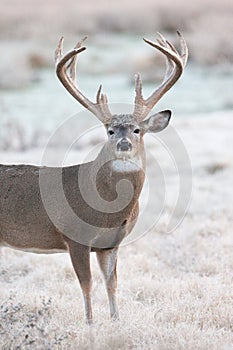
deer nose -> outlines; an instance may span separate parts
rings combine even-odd
[[[120,139],[117,143],[117,151],[131,151],[132,149],[132,145],[130,141],[126,138],[124,138]]]

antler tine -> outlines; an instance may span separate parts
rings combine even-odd
[[[162,34],[158,33],[158,37],[156,43],[146,39],[143,40],[153,47],[157,49],[165,55],[167,64],[164,78],[162,83],[146,100],[142,96],[142,85],[139,91],[139,83],[137,78],[136,81],[136,91],[134,115],[140,121],[146,118],[146,117],[150,111],[154,106],[161,98],[175,83],[181,75],[186,64],[188,56],[188,51],[186,43],[181,33],[177,32],[180,40],[181,53],[178,52],[174,45],[165,39]]]
[[[174,63],[171,59],[166,56],[166,69],[163,81],[161,82],[164,83],[170,75],[172,71],[174,68]],[[157,41],[160,45],[169,48],[169,46],[172,50],[178,54],[178,53],[175,47],[159,32],[156,33],[161,37],[157,39]]]
[[[138,74],[135,74],[135,93],[136,91],[135,100],[135,109],[134,114],[135,118],[139,120],[141,115],[142,115],[144,107],[144,101],[142,93],[142,81],[140,73],[136,73]]]
[[[178,31],[177,32],[177,33],[180,39],[181,53],[181,57],[183,62],[184,68],[187,62],[188,56],[188,48],[184,38],[182,34]]]
[[[167,41],[163,35],[159,32],[157,32],[157,35],[160,37],[156,39],[161,45],[165,45],[166,46],[167,45]]]
[[[57,64],[57,63],[60,59],[62,55],[63,46],[64,38],[63,36],[62,36],[59,41],[57,48],[55,51],[55,64]]]
[[[143,100],[142,89],[142,81],[140,73],[137,73],[135,76],[135,90],[136,94],[135,99],[135,104],[139,105]]]
[[[96,101],[99,105],[100,103],[100,99],[102,87],[102,84],[100,84],[100,85],[97,92],[96,99]]]
[[[74,49],[70,51],[63,56],[62,57],[63,42],[64,40],[62,36],[59,42],[58,46],[55,52],[56,72],[59,79],[70,94],[77,100],[86,108],[90,111],[100,120],[104,123],[107,123],[111,120],[112,116],[107,104],[107,98],[101,99],[99,97],[101,89],[101,85],[98,91],[96,103],[91,101],[78,89],[76,81],[76,71],[77,55],[87,49],[82,46],[84,41],[88,37],[85,37],[80,41],[77,44]]]
[[[82,47],[83,43],[88,37],[89,36],[85,36],[79,41],[78,42],[75,47],[75,48],[79,48]]]
[[[74,84],[75,84],[76,78],[76,69],[77,59],[77,55],[74,55],[70,61],[67,66],[67,70],[69,73],[70,77]],[[86,36],[78,42],[74,48],[75,49],[80,49],[82,47],[83,43],[87,38],[87,36]]]
[[[102,93],[101,94],[102,88],[102,84],[100,84],[100,85],[97,92],[96,99],[96,103],[100,106],[103,115],[110,116],[106,120],[105,124],[108,124],[111,120],[112,116],[108,106],[108,102],[107,95]]]

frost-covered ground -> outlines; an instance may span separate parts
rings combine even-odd
[[[155,140],[147,139],[147,149],[151,151],[148,160],[148,171],[153,165],[154,156],[164,170],[168,197],[165,203],[165,210],[155,228],[141,239],[120,248],[118,269],[119,273],[118,297],[120,312],[120,322],[109,322],[107,298],[94,255],[92,263],[94,284],[93,291],[94,325],[90,328],[84,323],[82,296],[68,256],[64,254],[50,255],[36,255],[3,248],[1,252],[0,278],[1,282],[0,297],[0,348],[6,349],[150,349],[229,350],[233,348],[233,245],[232,226],[233,208],[232,204],[233,192],[233,139],[232,135],[233,125],[232,113],[219,112],[211,115],[193,115],[188,118],[182,117],[173,118],[172,125],[178,132],[188,152],[191,161],[193,173],[193,186],[191,202],[184,220],[177,229],[170,233],[166,232],[167,218],[172,209],[172,200],[169,196],[177,187],[177,174],[168,152]],[[40,163],[42,152],[41,148],[22,152],[0,152],[1,163],[15,162]],[[82,159],[84,150],[78,149],[70,155],[70,162]],[[154,214],[152,206],[145,209],[144,217],[147,221]],[[91,142],[85,145],[86,149],[93,146]]]
[[[118,298],[120,313],[120,322],[110,323],[106,294],[94,254],[92,255],[94,325],[90,328],[85,324],[81,291],[73,271],[68,254],[38,255],[2,248],[0,254],[0,350],[26,349],[113,350],[119,349],[157,350],[233,350],[233,238],[232,234],[233,214],[233,175],[232,52],[232,10],[233,2],[228,0],[197,0],[191,3],[183,0],[177,0],[172,5],[170,0],[148,0],[144,1],[120,0],[116,2],[88,0],[81,3],[75,0],[43,0],[36,2],[25,0],[1,0],[0,47],[2,53],[0,65],[0,163],[25,163],[40,164],[49,135],[57,129],[57,137],[51,141],[56,157],[64,146],[68,151],[62,164],[66,165],[84,161],[101,146],[104,139],[103,130],[89,128],[96,125],[95,119],[82,112],[76,101],[65,92],[54,73],[53,52],[61,35],[65,35],[65,50],[69,50],[83,35],[88,34],[87,51],[81,54],[78,69],[78,84],[89,98],[93,98],[100,82],[117,112],[131,111],[134,95],[133,76],[138,71],[142,72],[145,97],[161,82],[164,69],[164,58],[142,42],[142,36],[154,39],[154,33],[158,30],[174,43],[177,28],[183,33],[188,43],[190,58],[182,78],[157,106],[156,110],[171,108],[174,113],[170,128],[161,133],[161,139],[147,137],[148,176],[141,202],[142,211],[132,238],[136,238],[154,224],[152,231],[132,243],[123,245],[119,254],[118,272],[119,278]],[[179,194],[181,194],[181,211],[173,211]],[[174,133],[172,126],[179,136],[169,139]],[[184,146],[190,159],[185,158]],[[173,230],[167,230],[171,221]],[[65,119],[76,114],[75,119]],[[180,222],[186,209],[185,219]],[[164,140],[171,146],[166,147]]]

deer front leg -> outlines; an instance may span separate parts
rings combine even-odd
[[[116,264],[117,266],[117,256],[118,248],[112,248],[114,249],[105,250],[101,250],[96,252],[99,265],[104,277],[107,289],[108,296],[110,309],[110,314],[112,319],[115,320],[119,319],[118,308],[117,309],[116,299],[117,277]]]
[[[92,317],[91,294],[91,290],[92,282],[90,266],[90,249],[88,246],[82,245],[78,243],[71,240],[67,240],[68,245],[72,263],[77,276],[79,280],[83,295],[84,299],[85,313],[87,323],[90,324],[92,323]]]

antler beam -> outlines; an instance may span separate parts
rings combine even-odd
[[[179,31],[177,33],[179,37],[180,41],[181,52],[179,53],[176,48],[159,33],[158,32],[159,37],[155,43],[144,38],[144,41],[161,52],[166,56],[166,70],[164,78],[162,84],[146,99],[143,98],[142,89],[142,82],[140,74],[136,74],[135,79],[135,89],[136,93],[134,113],[133,114],[137,120],[141,121],[145,119],[154,106],[169,89],[174,85],[181,75],[183,71],[187,61],[188,55],[188,51],[186,43],[183,37]]]
[[[59,42],[58,46],[55,52],[56,73],[59,79],[69,93],[80,103],[87,109],[91,112],[101,121],[105,124],[109,123],[112,119],[112,115],[109,109],[108,104],[107,96],[105,94],[101,93],[102,85],[100,85],[97,94],[96,99],[96,103],[89,100],[79,89],[76,82],[76,71],[77,57],[79,53],[83,52],[87,48],[82,46],[87,37],[85,37],[80,41],[77,44],[74,49],[63,55],[63,46],[64,38],[62,37]]]

